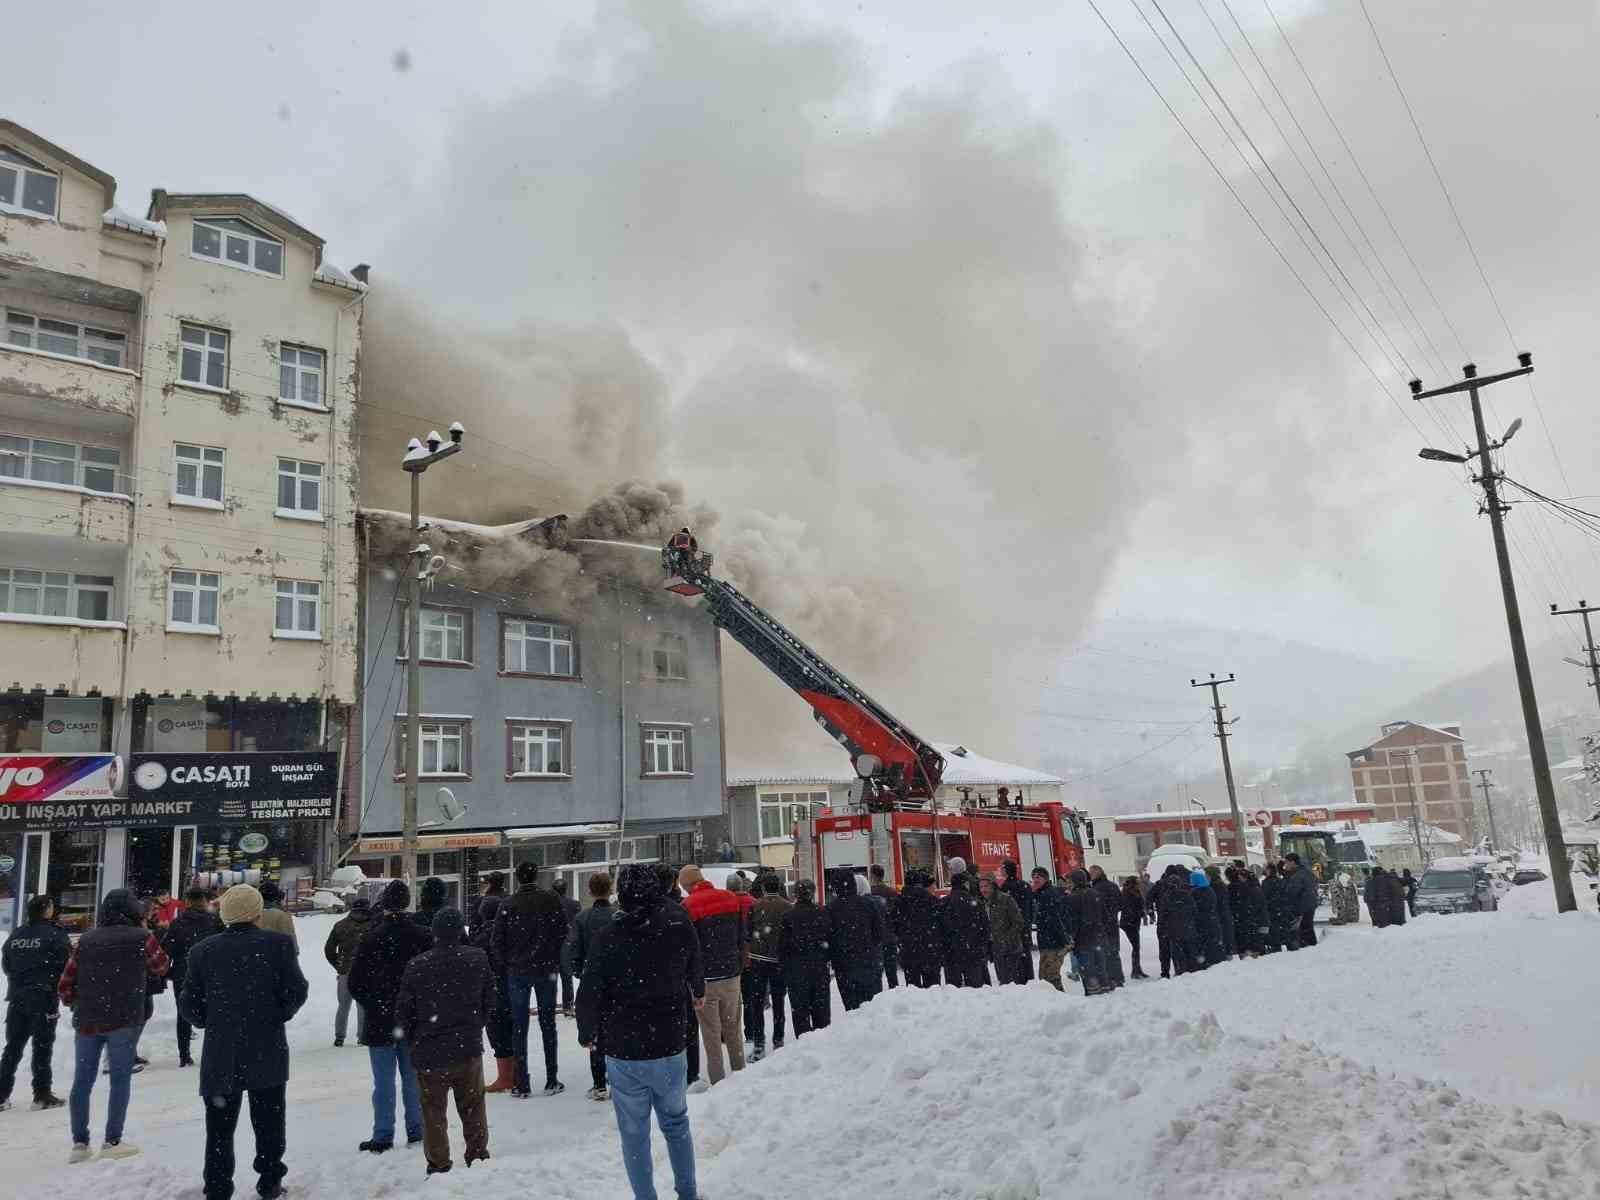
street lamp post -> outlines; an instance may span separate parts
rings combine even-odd
[[[413,538],[407,580],[407,667],[406,754],[402,819],[402,875],[415,900],[418,832],[418,793],[421,757],[420,735],[421,685],[420,607],[422,578],[428,567],[430,547],[421,541],[420,478],[430,465],[461,451],[465,429],[459,421],[450,425],[448,443],[435,431],[430,431],[425,440],[410,439],[401,467],[410,474],[410,530]]]

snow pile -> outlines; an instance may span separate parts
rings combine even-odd
[[[359,292],[366,292],[368,285],[325,259],[315,270],[314,277],[317,281]]]
[[[165,239],[167,232],[166,222],[149,220],[135,216],[113,205],[102,214],[102,224],[159,239]]]

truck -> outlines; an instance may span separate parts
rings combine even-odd
[[[1024,876],[1039,865],[1062,877],[1083,864],[1085,838],[1092,840],[1092,827],[1084,815],[1058,802],[1033,805],[986,803],[982,798],[940,802],[938,794],[946,765],[943,754],[737,588],[712,574],[713,557],[701,550],[690,529],[675,532],[660,553],[668,592],[701,599],[711,620],[810,705],[818,723],[849,755],[857,780],[847,804],[819,812],[796,826],[796,877],[820,882],[834,871],[862,872],[879,864],[897,887],[904,885],[907,870],[926,870],[941,887],[947,882],[948,861],[956,856],[980,870],[997,870],[1005,859],[1017,861]]]

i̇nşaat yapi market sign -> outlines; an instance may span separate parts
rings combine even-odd
[[[249,752],[212,754],[144,753],[132,755],[130,770],[124,773],[120,756],[105,754],[0,754],[0,829],[65,829],[166,826],[324,819],[333,817],[337,754],[325,752]],[[116,795],[123,778],[127,779],[127,796]]]

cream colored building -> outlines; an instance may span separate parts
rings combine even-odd
[[[0,119],[0,574],[0,754],[299,751],[329,748],[355,695],[357,607],[355,409],[366,269],[347,274],[324,261],[322,238],[250,195],[154,193],[142,219],[117,207],[115,179],[37,134]],[[206,831],[20,830],[0,813],[0,880],[12,892],[99,892],[124,881],[143,888],[182,883]],[[287,858],[304,858],[316,837],[299,828],[271,840]]]

